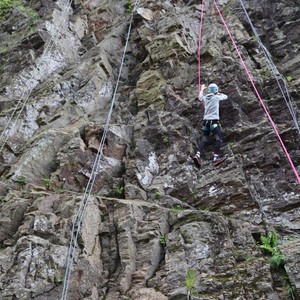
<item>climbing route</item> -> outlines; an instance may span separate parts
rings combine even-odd
[[[300,131],[299,124],[297,117],[298,114],[295,108],[295,106],[292,100],[288,89],[286,80],[279,71],[273,61],[270,53],[264,45],[261,40],[250,18],[248,13],[242,0],[239,0],[247,19],[250,26],[257,42],[262,50],[268,64],[269,68],[273,75],[276,81],[282,95],[285,101],[299,135],[300,135]]]
[[[239,57],[241,63],[254,90],[256,95],[259,100],[264,111],[267,116],[272,127],[278,139],[287,158],[295,175],[298,182],[299,184],[300,182],[300,177],[296,168],[285,145],[273,120],[260,94],[257,89],[253,79],[243,58],[240,51],[237,46],[232,34],[222,14],[216,1],[217,0],[214,0],[214,4],[217,11],[232,43],[234,48],[236,51]],[[202,6],[200,22],[200,33],[199,40],[203,39],[202,38],[202,34],[203,12],[203,3],[202,1]],[[198,51],[199,59],[198,57],[199,63],[199,69],[200,67],[200,51],[201,41],[199,41],[199,47]],[[200,69],[199,71],[199,84],[201,80],[200,77]]]
[[[61,297],[61,300],[65,300],[67,296],[68,288],[71,276],[72,268],[77,247],[78,236],[80,231],[85,209],[87,207],[94,185],[96,178],[101,172],[101,159],[103,159],[103,151],[107,134],[109,127],[111,117],[115,103],[116,95],[120,81],[126,54],[129,42],[133,20],[134,14],[138,6],[140,1],[136,0],[131,15],[126,41],[118,75],[112,99],[111,104],[107,117],[102,136],[95,160],[92,169],[90,177],[86,187],[78,209],[73,219],[68,252],[67,261],[63,285],[63,289]]]

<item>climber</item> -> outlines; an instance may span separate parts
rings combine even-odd
[[[219,121],[219,101],[228,99],[228,96],[224,94],[219,92],[219,88],[216,84],[212,83],[208,87],[208,93],[205,95],[203,95],[203,91],[207,88],[205,84],[201,85],[201,88],[199,94],[199,100],[204,103],[205,110],[203,120],[203,125],[201,129],[203,132],[203,136],[202,141],[198,147],[198,150],[194,156],[192,157],[197,167],[201,167],[201,156],[203,156],[205,148],[209,140],[210,133],[212,133],[215,139],[213,165],[216,166],[223,162],[227,157],[221,156],[222,134],[221,127]]]

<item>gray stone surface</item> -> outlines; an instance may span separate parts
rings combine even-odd
[[[230,100],[220,106],[224,139],[223,151],[228,159],[217,169],[209,164],[213,153],[213,140],[209,143],[202,167],[198,170],[190,160],[200,139],[203,109],[198,100],[198,49],[200,5],[197,1],[140,1],[139,10],[134,14],[132,31],[98,170],[91,193],[86,189],[93,179],[93,167],[102,138],[116,83],[126,38],[131,8],[128,1],[106,0],[72,1],[71,8],[66,7],[67,1],[24,1],[21,5],[0,13],[0,202],[0,300],[19,299],[56,300],[61,298],[70,236],[74,218],[82,206],[85,190],[89,195],[81,222],[68,290],[68,299],[107,300],[179,299],[224,300],[291,300],[299,298],[299,229],[300,189],[292,170],[233,48],[212,1],[206,3],[201,48],[201,83],[216,82]],[[299,137],[278,88],[237,0],[225,0],[218,3],[257,87],[299,172]],[[294,107],[299,110],[299,6],[291,1],[283,2],[248,0],[246,7],[253,22],[284,78],[289,78],[287,85],[291,92]],[[278,231],[279,249],[284,256],[285,264],[278,271],[269,265],[270,255],[259,248],[260,235]],[[288,294],[294,286],[298,294]]]

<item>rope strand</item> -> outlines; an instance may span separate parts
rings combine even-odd
[[[273,61],[270,53],[264,45],[261,40],[250,18],[248,13],[242,0],[240,0],[241,5],[252,30],[257,41],[262,50],[270,69],[272,72],[283,97],[289,110],[293,120],[296,128],[300,136],[300,131],[299,124],[297,118],[297,114],[295,111],[293,103],[291,98],[289,92],[285,78],[281,75]],[[280,79],[283,83],[284,87],[280,84]]]
[[[240,59],[241,63],[245,70],[249,79],[258,98],[270,122],[272,126],[274,131],[277,136],[280,143],[291,166],[294,173],[297,179],[298,183],[300,183],[300,177],[289,154],[282,140],[274,122],[273,121],[257,89],[251,75],[239,50],[228,27],[226,22],[216,2],[216,0],[214,0],[214,3],[219,15],[228,34],[237,53]]]
[[[67,263],[65,273],[62,295],[60,300],[65,300],[67,296],[68,288],[70,280],[73,264],[77,243],[78,237],[82,223],[84,212],[87,206],[96,178],[98,174],[101,170],[100,162],[103,157],[103,150],[113,110],[115,103],[116,95],[118,88],[121,76],[127,50],[131,31],[133,20],[134,13],[138,6],[140,0],[136,0],[131,16],[125,45],[120,67],[114,91],[110,108],[107,117],[102,136],[100,144],[98,148],[97,154],[93,165],[91,174],[83,196],[80,203],[79,207],[73,219],[72,226],[71,234],[68,252],[67,257]]]
[[[198,50],[198,94],[199,94],[201,87],[201,49],[202,35],[203,27],[204,9],[204,0],[202,0],[201,7],[200,23],[199,28],[199,33]]]

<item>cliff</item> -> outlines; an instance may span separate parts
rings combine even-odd
[[[198,53],[201,1],[173,0],[158,1],[141,0],[137,10],[133,1],[102,0],[47,0],[12,1],[0,1],[0,71],[0,162],[0,300],[33,299],[39,300],[74,299],[96,300],[137,299],[274,300],[298,299],[300,294],[300,190],[297,175],[300,171],[299,133],[277,83],[279,74],[290,92],[291,105],[297,121],[300,102],[299,1],[248,0],[245,6],[262,42],[268,51],[277,68],[275,76],[238,0],[218,0],[218,5],[245,63],[290,156],[290,161],[281,145],[248,77],[213,1],[205,1],[200,57]],[[199,56],[201,64],[200,83],[215,82],[230,99],[220,105],[224,141],[222,150],[228,159],[218,167],[212,167],[213,139],[209,145],[202,168],[196,168],[191,159],[201,138],[203,107],[197,99],[199,84],[198,72]],[[69,277],[64,276],[69,267]]]

